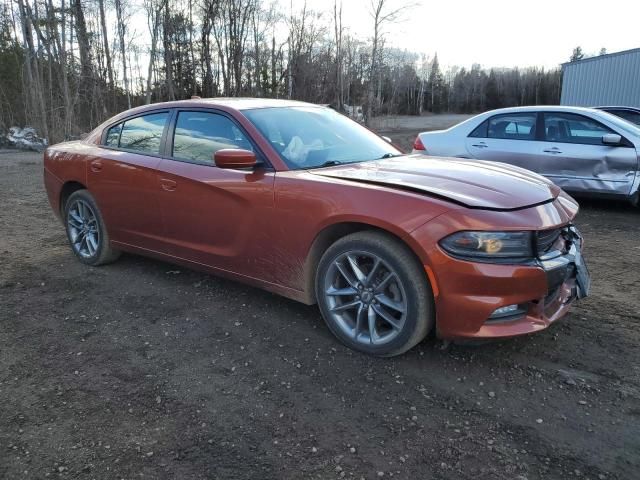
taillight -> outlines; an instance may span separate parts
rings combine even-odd
[[[426,149],[419,136],[417,136],[413,144],[413,149],[415,150],[422,151],[426,151]]]

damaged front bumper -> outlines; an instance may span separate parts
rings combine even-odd
[[[581,298],[585,297],[589,294],[591,281],[589,272],[582,254],[583,242],[583,238],[575,226],[568,226],[562,230],[559,242],[565,244],[563,248],[564,252],[556,250],[548,254],[541,256],[538,261],[541,268],[546,272],[549,291],[552,292],[573,278],[575,285],[574,298]]]
[[[448,274],[440,276],[439,293],[435,303],[438,317],[437,332],[439,337],[450,339],[475,338],[496,338],[509,337],[531,333],[544,329],[566,314],[573,301],[588,295],[590,288],[590,276],[582,254],[583,239],[575,226],[567,226],[560,229],[554,244],[534,262],[524,265],[508,265],[482,264],[456,259],[444,254],[438,261]]]

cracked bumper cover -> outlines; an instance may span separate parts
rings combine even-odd
[[[437,333],[439,337],[448,339],[465,338],[503,338],[532,333],[545,329],[552,323],[564,316],[575,299],[584,297],[589,293],[590,277],[581,254],[582,240],[575,227],[569,227],[566,232],[571,237],[567,251],[552,258],[540,259],[525,265],[515,265],[480,263],[452,258],[443,251],[435,252],[434,269],[438,279],[436,299]],[[509,305],[517,305],[521,308],[517,315],[490,321],[491,314],[497,309]]]

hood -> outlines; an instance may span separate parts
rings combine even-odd
[[[311,170],[311,174],[421,192],[452,201],[470,208],[497,210],[514,210],[549,202],[558,196],[560,189],[547,179],[527,170],[509,165],[494,162],[448,158],[426,157],[418,154],[398,157],[370,162],[365,162]]]

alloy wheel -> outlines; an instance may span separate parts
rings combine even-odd
[[[67,227],[72,247],[77,254],[84,258],[90,258],[96,255],[99,247],[100,238],[100,234],[97,217],[92,207],[85,201],[81,199],[75,199],[68,208],[67,219]]]
[[[373,253],[362,251],[348,251],[335,258],[327,270],[323,284],[324,297],[329,313],[337,326],[349,337],[359,343],[369,345],[380,345],[390,342],[398,336],[404,327],[407,314],[407,296],[399,276],[389,264]]]

